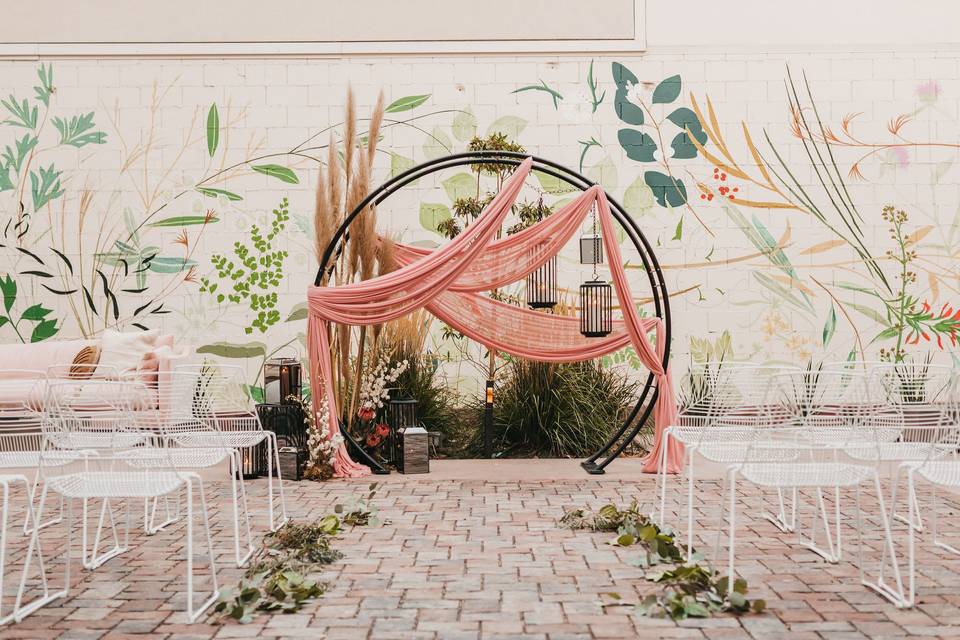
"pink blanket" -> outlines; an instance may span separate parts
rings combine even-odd
[[[661,366],[666,345],[660,318],[641,319],[633,304],[607,198],[600,186],[593,186],[545,220],[511,236],[497,240],[496,236],[522,187],[533,163],[529,158],[521,164],[475,222],[446,246],[433,250],[398,245],[397,255],[401,269],[377,278],[338,287],[309,287],[308,345],[314,412],[324,397],[334,406],[328,336],[328,322],[356,325],[380,324],[424,307],[453,328],[492,349],[533,360],[557,362],[593,359],[631,344],[645,366],[656,376],[658,393],[654,414],[656,425],[655,447],[646,460],[644,471],[653,472],[659,467],[662,432],[675,421],[677,413],[670,373]],[[491,299],[481,293],[519,280],[554,256],[571,239],[596,204],[614,287],[624,317],[605,338],[588,338],[580,335],[578,318],[544,314]],[[361,476],[370,472],[367,468],[352,461],[342,446],[333,465],[339,476]],[[667,453],[668,472],[677,472],[682,466],[682,447],[673,441]],[[330,434],[338,430],[336,411],[330,411]],[[646,335],[654,330],[657,344],[651,345]]]

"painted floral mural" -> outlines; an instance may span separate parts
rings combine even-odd
[[[336,99],[356,73],[371,95],[382,86],[388,95],[376,180],[401,172],[422,161],[465,149],[474,137],[501,133],[533,152],[565,163],[604,185],[639,223],[658,253],[671,288],[675,325],[673,352],[682,365],[711,356],[793,362],[954,355],[960,318],[956,256],[960,248],[960,211],[956,204],[956,102],[940,81],[923,79],[886,101],[839,113],[840,100],[818,100],[818,76],[782,66],[783,91],[766,97],[764,117],[754,124],[751,109],[696,68],[691,76],[677,60],[598,59],[539,61],[527,81],[471,84],[467,75],[448,83],[391,80],[404,61],[376,64],[336,62],[336,80],[292,84],[296,65],[182,61],[184,80],[161,65],[115,62],[118,73],[136,70],[136,87],[101,89],[80,82],[91,62],[31,63],[7,63],[23,82],[2,86],[0,141],[0,288],[3,294],[0,340],[9,342],[95,336],[106,328],[163,328],[207,356],[244,362],[249,368],[252,395],[263,360],[283,351],[303,351],[304,290],[313,277],[312,187],[330,139],[339,140],[341,111]],[[452,171],[434,184],[419,184],[391,206],[388,230],[420,246],[439,246],[458,199],[477,194],[477,179],[467,171]],[[458,339],[438,326],[431,347],[456,383],[476,375],[454,359],[466,357]],[[549,176],[538,175],[533,194],[551,208],[570,199],[570,189]],[[647,312],[643,271],[624,246],[640,308]],[[626,350],[604,361],[639,368],[635,355]],[[237,75],[223,88],[203,74]]]

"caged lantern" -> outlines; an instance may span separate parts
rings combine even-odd
[[[555,255],[537,269],[529,273],[526,277],[526,304],[533,309],[546,309],[553,308],[557,303],[557,256]]]
[[[579,289],[581,314],[580,333],[586,337],[603,337],[609,335],[613,329],[612,296],[612,287],[609,283],[594,279],[581,284]]]

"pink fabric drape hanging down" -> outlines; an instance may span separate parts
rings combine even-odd
[[[447,245],[435,251],[398,244],[396,255],[401,268],[385,276],[338,287],[309,287],[308,344],[314,412],[318,411],[322,398],[328,398],[333,408],[332,366],[329,355],[328,322],[356,325],[384,323],[423,307],[459,332],[493,349],[534,360],[560,362],[593,359],[632,344],[642,363],[656,376],[658,393],[654,414],[656,425],[655,447],[645,460],[644,471],[653,472],[658,469],[663,429],[674,423],[677,414],[670,373],[660,366],[666,346],[660,318],[641,319],[634,307],[613,226],[613,219],[604,192],[598,185],[590,188],[545,220],[511,236],[497,240],[496,235],[530,172],[532,159],[522,163],[474,223]],[[574,236],[593,205],[597,205],[603,240],[623,318],[607,338],[586,338],[579,333],[579,318],[540,313],[498,301],[480,294],[519,280],[549,260]],[[352,461],[342,445],[333,466],[339,476],[365,476],[370,470]],[[678,472],[682,465],[682,446],[673,441],[667,453],[667,471]],[[336,412],[331,409],[329,430],[334,435],[338,428]],[[649,343],[647,333],[656,331],[656,348]]]

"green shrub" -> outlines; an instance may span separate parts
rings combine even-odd
[[[584,362],[557,364],[511,359],[499,374],[495,390],[494,419],[494,450],[504,455],[538,455],[558,457],[580,457],[590,455],[599,449],[632,408],[637,398],[638,384],[619,371],[605,368],[594,362]],[[478,432],[482,432],[482,417],[477,422]]]

